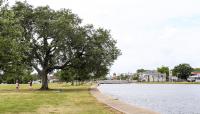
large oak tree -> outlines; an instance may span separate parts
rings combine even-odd
[[[23,2],[18,2],[11,8],[13,11],[16,19],[18,19],[22,29],[22,36],[18,43],[22,44],[26,49],[23,56],[25,59],[25,63],[29,65],[35,69],[41,77],[42,81],[42,85],[41,89],[45,90],[48,89],[48,79],[47,75],[55,70],[67,68],[72,68],[80,71],[84,69],[84,73],[91,73],[99,75],[103,72],[107,71],[114,61],[120,54],[120,50],[116,46],[116,41],[112,39],[109,31],[102,28],[95,29],[92,25],[82,25],[82,20],[76,15],[72,13],[69,9],[53,10],[49,6],[37,7],[35,8],[27,3]]]

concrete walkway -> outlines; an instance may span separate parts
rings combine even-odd
[[[126,103],[119,100],[113,99],[112,97],[104,95],[95,87],[97,86],[92,86],[91,89],[91,93],[98,101],[103,103],[117,110],[126,114],[159,114],[159,113],[143,108],[136,106],[130,105]]]

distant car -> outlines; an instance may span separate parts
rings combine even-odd
[[[189,76],[189,78],[187,78],[187,81],[190,82],[200,82],[200,76],[198,75],[192,75],[194,76]]]
[[[42,82],[39,80],[35,80],[37,81],[32,81],[33,84],[40,84]]]
[[[59,82],[59,79],[52,79],[48,82],[52,83]]]
[[[195,82],[195,77],[191,77],[187,78],[187,81],[190,82]]]

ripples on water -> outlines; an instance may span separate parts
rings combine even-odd
[[[117,98],[125,102],[136,105],[151,109],[155,111],[159,112],[163,114],[200,114],[200,85],[184,84],[103,84],[97,88],[102,92],[102,93],[113,96],[115,98]]]

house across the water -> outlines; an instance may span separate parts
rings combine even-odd
[[[190,75],[187,79],[187,81],[192,82],[200,82],[200,71],[193,71],[192,73],[191,71],[191,77]]]
[[[190,73],[192,74],[190,75],[199,75],[200,77],[200,71],[195,71]]]
[[[139,74],[139,81],[152,82],[162,82],[166,81],[166,74],[164,74],[160,73],[155,70],[148,70],[144,72]]]

